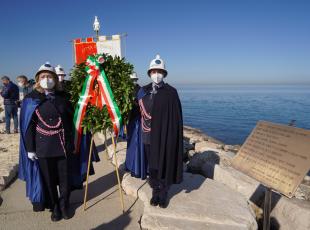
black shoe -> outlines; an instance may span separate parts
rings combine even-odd
[[[163,193],[165,194],[160,194],[159,199],[159,207],[162,208],[167,208],[168,205],[167,192]]]
[[[160,208],[167,208],[168,204],[167,200],[165,199],[161,200],[160,199],[158,203]]]
[[[61,220],[61,215],[58,205],[55,205],[53,211],[51,215],[51,220],[54,222]]]
[[[150,201],[150,205],[153,206],[157,206],[159,203],[159,197],[157,196],[153,196]]]
[[[64,208],[66,207],[62,208],[61,207],[61,212],[63,219],[67,220],[71,218],[68,212],[68,208]]]
[[[34,202],[33,204],[32,202],[33,207],[33,211],[36,212],[41,212],[45,210],[44,204],[38,202]]]

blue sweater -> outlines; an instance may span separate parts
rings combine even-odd
[[[19,100],[19,89],[17,85],[10,81],[9,84],[3,86],[3,91],[2,89],[1,95],[4,99],[4,105],[12,105],[16,104],[16,101]]]

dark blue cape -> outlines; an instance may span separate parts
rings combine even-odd
[[[147,169],[148,165],[146,159],[144,151],[144,146],[142,140],[141,117],[142,116],[136,116],[136,117],[132,119],[129,123],[127,127],[127,146],[126,159],[125,164],[127,171],[130,171],[132,176],[143,179],[145,179],[147,175]],[[140,88],[137,97],[138,100],[145,96],[145,92],[144,92],[143,88]]]
[[[42,182],[41,171],[40,173],[38,162],[30,160],[27,156],[27,151],[25,145],[25,138],[26,132],[31,120],[33,113],[41,101],[39,99],[29,98],[25,98],[22,103],[20,114],[20,140],[19,163],[19,179],[20,179],[26,182],[26,195],[32,203],[46,203],[44,195],[44,190]],[[69,154],[68,158],[69,172],[69,178],[71,189],[82,189],[87,169],[88,157],[91,137],[90,133],[86,133],[88,134],[83,135],[81,140],[80,153],[79,155],[75,154]],[[96,148],[93,148],[92,155],[92,161],[99,161],[98,153]],[[94,174],[92,163],[90,173],[90,174]]]
[[[25,146],[25,142],[24,140],[27,128],[30,123],[33,113],[41,101],[38,99],[25,98],[23,101],[22,106],[20,113],[20,131],[21,135],[20,135],[19,168],[19,179],[26,181],[26,195],[32,203],[44,203],[44,189],[42,183],[41,174],[39,168],[38,162],[30,160],[27,156],[27,152]]]

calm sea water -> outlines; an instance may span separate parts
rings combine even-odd
[[[287,124],[292,120],[296,120],[296,126],[301,128],[310,129],[310,85],[300,86],[205,86],[203,85],[183,86],[178,85],[177,87],[183,108],[184,124],[200,129],[209,135],[228,144],[242,144],[255,126],[258,120],[264,120],[278,123]]]

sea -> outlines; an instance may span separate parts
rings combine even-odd
[[[227,144],[237,144],[241,145],[246,139],[254,128],[258,121],[263,120],[287,125],[293,120],[295,120],[295,126],[301,128],[310,129],[310,85],[176,85],[182,105],[184,124],[202,130],[208,135],[217,139]]]

